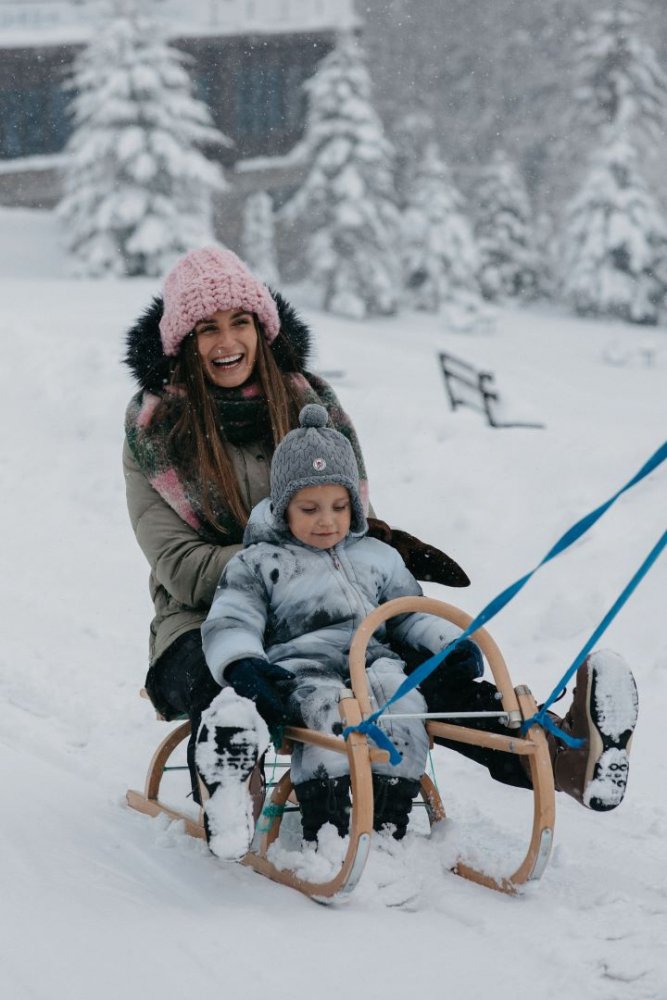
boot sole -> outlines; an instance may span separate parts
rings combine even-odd
[[[586,701],[589,726],[589,750],[583,798],[583,804],[596,811],[608,811],[617,807],[623,799],[627,785],[631,742],[638,715],[638,700],[636,684],[630,670],[619,657],[608,653],[592,655],[589,661],[588,689]],[[601,669],[603,656],[605,669]]]
[[[209,797],[204,807],[206,836],[210,850],[221,860],[236,861],[243,857],[248,849],[254,830],[252,798],[248,786],[248,780],[259,758],[259,748],[256,736],[253,732],[236,727],[211,727],[203,744],[198,742],[197,747],[209,745],[214,751],[214,762],[210,759],[201,768],[202,760],[198,761],[198,765],[207,782]],[[238,736],[238,742],[234,744],[234,736]]]

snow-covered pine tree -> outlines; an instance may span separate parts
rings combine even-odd
[[[641,35],[646,21],[645,3],[640,0],[612,0],[608,5],[592,14],[589,26],[577,34],[574,58],[577,84],[575,95],[581,119],[596,131],[614,126],[617,134],[621,131],[640,133],[649,139],[662,138],[664,125],[664,109],[667,96],[667,78],[654,49]]]
[[[275,241],[274,209],[270,195],[264,191],[259,191],[248,196],[244,204],[242,236],[242,255],[248,266],[268,285],[276,289],[279,283],[279,277]]]
[[[465,199],[455,184],[450,171],[442,159],[436,143],[430,141],[423,151],[423,155],[414,175],[401,225],[401,246],[406,303],[414,308],[435,311],[445,302],[450,302],[463,293],[477,295],[479,289],[477,278],[479,260],[471,224],[466,213]]]
[[[306,85],[308,104],[306,131],[295,154],[306,164],[305,181],[281,211],[280,220],[299,225],[305,234],[307,278],[314,284],[323,309],[357,318],[390,314],[396,311],[400,272],[398,248],[399,219],[393,180],[394,150],[373,107],[371,83],[362,50],[352,35],[344,34]]]
[[[503,150],[497,149],[493,155],[491,161],[481,174],[476,191],[476,219],[475,230],[480,257],[479,280],[482,293],[488,300],[500,300],[506,298],[533,298],[537,292],[539,267],[532,231],[532,213],[527,190],[517,167]]]
[[[425,110],[418,108],[402,115],[394,125],[391,132],[392,142],[396,152],[395,163],[395,181],[398,200],[401,210],[405,208],[409,191],[413,188],[415,175],[421,162],[424,148],[433,138],[435,128],[432,116]]]
[[[635,0],[618,0],[594,15],[589,30],[579,38],[577,52],[579,84],[576,93],[583,119],[598,129],[598,149],[592,156],[588,173],[568,209],[562,243],[561,292],[579,313],[589,315],[613,315],[633,322],[656,323],[667,290],[659,267],[665,256],[666,223],[637,166],[638,150],[644,155],[646,139],[656,137],[664,123],[664,108],[667,97],[667,80],[650,45],[640,38],[643,4]]]
[[[665,287],[657,271],[667,252],[667,225],[657,202],[651,195],[637,169],[637,153],[626,138],[608,139],[592,159],[589,172],[581,188],[569,206],[562,246],[562,276],[561,293],[580,315],[606,315],[637,323],[654,323],[658,320]]]
[[[206,105],[194,97],[184,55],[166,44],[155,21],[138,12],[133,3],[115,1],[110,18],[76,60],[71,87],[74,130],[67,148],[64,195],[58,210],[64,224],[66,245],[73,258],[75,272],[84,275],[161,275],[179,254],[212,239],[211,191],[225,185],[221,168],[202,153],[203,148],[230,144],[214,126]]]

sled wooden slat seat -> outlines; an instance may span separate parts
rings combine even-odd
[[[255,802],[256,827],[253,843],[241,862],[275,881],[286,884],[322,902],[350,892],[362,874],[370,849],[373,821],[372,763],[387,761],[387,752],[377,748],[360,732],[351,732],[347,739],[297,727],[285,727],[282,755],[296,742],[308,743],[348,755],[352,797],[348,847],[340,869],[331,879],[320,883],[310,882],[288,868],[278,867],[271,858],[271,848],[279,836],[281,823],[288,801],[295,802],[289,768],[266,796],[263,773],[258,767],[250,777],[250,790]],[[545,735],[539,727],[531,727],[524,737],[520,731],[521,723],[536,712],[535,701],[526,686],[513,689],[504,659],[493,639],[483,628],[472,634],[485,656],[502,700],[502,708],[517,735],[496,734],[440,721],[427,721],[429,735],[527,757],[533,786],[533,820],[531,837],[524,859],[516,870],[503,877],[494,877],[460,860],[452,871],[475,882],[510,894],[521,884],[541,876],[550,853],[555,815],[554,783]],[[350,652],[351,691],[340,700],[339,709],[343,726],[356,726],[371,713],[365,670],[365,658],[368,642],[378,627],[392,617],[411,612],[434,614],[466,629],[472,617],[452,605],[426,597],[409,597],[392,600],[373,611],[356,630]],[[144,792],[129,790],[126,798],[131,807],[152,816],[162,814],[185,823],[186,833],[204,838],[203,813],[196,819],[161,802],[159,795],[162,778],[172,753],[190,736],[190,722],[179,723],[160,743],[149,765]],[[440,794],[428,776],[421,776],[421,794],[431,825],[446,819]]]

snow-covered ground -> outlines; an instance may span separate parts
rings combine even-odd
[[[603,643],[629,660],[639,681],[640,709],[627,799],[615,813],[594,814],[559,796],[554,854],[542,880],[511,899],[466,882],[447,871],[456,851],[510,866],[529,829],[530,795],[492,783],[482,771],[451,753],[436,750],[433,760],[450,819],[444,837],[427,840],[421,813],[404,844],[373,852],[359,887],[346,903],[325,908],[238,865],[223,865],[175,825],[141,816],[124,806],[125,788],[141,786],[148,759],[165,730],[137,694],[144,678],[148,620],[147,569],[127,522],[120,462],[123,410],[133,387],[121,364],[124,331],[157,288],[150,281],[73,282],[48,274],[48,239],[30,252],[29,213],[24,228],[2,211],[0,252],[9,263],[0,280],[3,556],[0,670],[3,841],[0,856],[0,941],[2,994],[15,1000],[113,1000],[151,996],[336,997],[347,992],[396,999],[434,992],[460,999],[576,996],[592,1000],[665,1000],[667,996],[667,763],[662,737],[667,711],[667,556],[661,558],[608,632]],[[544,309],[500,311],[496,332],[478,336],[450,335],[437,317],[412,315],[358,324],[307,311],[316,339],[318,369],[329,374],[356,423],[366,453],[372,496],[378,515],[445,548],[466,568],[474,584],[459,592],[432,585],[427,591],[476,612],[498,591],[535,565],[568,526],[620,488],[664,440],[667,423],[667,331],[582,321]],[[544,569],[489,628],[506,655],[514,681],[528,683],[538,699],[546,696],[665,527],[667,471],[664,467],[628,494],[574,548]],[[473,411],[449,412],[435,354],[442,348],[495,372],[510,418],[543,422],[545,429],[489,429]]]

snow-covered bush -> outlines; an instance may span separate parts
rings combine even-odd
[[[637,323],[655,323],[659,318],[667,287],[662,271],[667,235],[666,223],[656,199],[652,195],[638,168],[639,153],[643,158],[651,147],[645,141],[658,137],[664,125],[664,109],[667,96],[667,79],[651,46],[641,38],[643,5],[636,0],[618,0],[593,15],[589,28],[578,37],[576,53],[578,85],[576,93],[581,118],[596,130],[598,147],[591,158],[587,175],[567,210],[562,242],[561,292],[566,299],[583,315],[611,315]]]
[[[667,225],[659,206],[648,190],[637,169],[637,153],[625,138],[609,136],[606,144],[593,156],[587,177],[568,208],[562,244],[562,296],[582,315],[609,315],[637,323],[656,323],[666,288],[657,273],[658,262],[667,253]]]
[[[65,229],[65,243],[73,258],[75,273],[91,276],[116,275],[161,275],[179,254],[212,239],[211,192],[225,184],[220,167],[206,158],[201,149],[230,143],[213,125],[207,106],[194,97],[184,55],[165,43],[156,24],[123,3],[77,58],[71,83],[74,130],[68,145],[63,198],[58,209]]]
[[[271,287],[276,288],[279,283],[279,277],[275,241],[274,213],[272,200],[269,194],[262,190],[249,196],[245,201],[243,213],[242,246],[242,256],[252,271]]]
[[[463,292],[467,298],[478,293],[477,275],[479,259],[471,225],[466,212],[465,199],[455,184],[450,171],[443,161],[435,143],[429,143],[424,150],[407,195],[407,205],[401,222],[401,246],[406,304],[414,308],[433,311]]]
[[[296,153],[307,166],[303,183],[280,213],[281,221],[299,226],[304,235],[306,276],[315,287],[321,305],[325,310],[357,318],[393,313],[397,307],[400,272],[398,249],[398,215],[393,179],[393,148],[384,134],[383,126],[372,105],[371,84],[363,51],[351,35],[343,35],[332,52],[322,61],[315,76],[306,83],[308,106],[306,131]]]
[[[575,40],[575,72],[577,80],[575,95],[581,117],[593,131],[613,126],[628,133],[634,131],[649,139],[661,138],[663,134],[665,102],[667,98],[667,77],[651,44],[642,38],[642,30],[647,23],[645,5],[641,0],[613,0],[609,4],[593,13],[589,26],[578,34]]]
[[[479,277],[480,287],[485,298],[492,300],[507,298],[533,298],[537,292],[539,267],[532,231],[532,212],[527,190],[517,167],[503,150],[497,150],[488,166],[483,170],[475,193],[476,207],[476,221],[475,230],[480,258]]]

